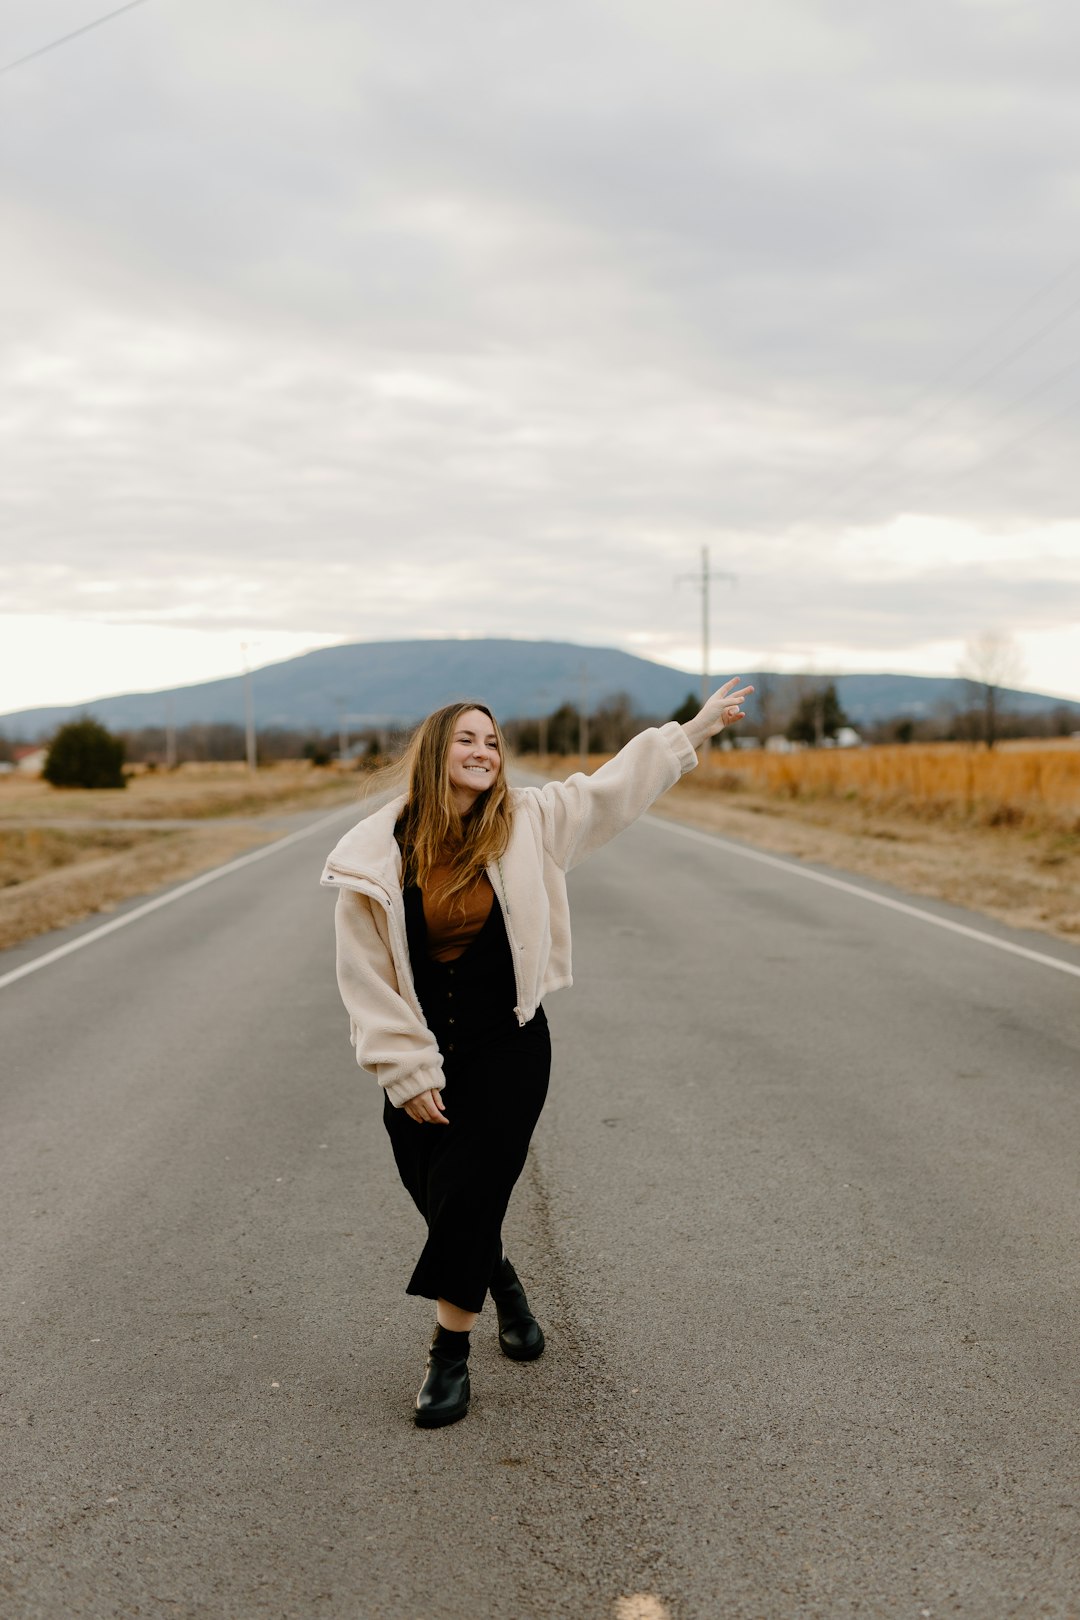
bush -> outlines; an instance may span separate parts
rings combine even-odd
[[[800,697],[794,716],[788,728],[787,735],[790,740],[814,746],[826,738],[835,739],[838,730],[849,723],[848,718],[840,706],[835,684],[830,682],[818,689],[806,692]]]
[[[44,778],[53,786],[93,789],[122,789],[126,787],[123,765],[125,749],[123,740],[112,735],[98,722],[89,718],[61,726],[50,745],[43,771]]]
[[[670,719],[683,725],[694,718],[700,710],[700,701],[691,691],[679,707],[671,714]]]

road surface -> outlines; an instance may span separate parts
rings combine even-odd
[[[1080,952],[925,901],[893,910],[883,888],[815,882],[798,866],[656,820],[645,820],[571,876],[577,988],[552,997],[553,1089],[508,1224],[508,1246],[549,1335],[546,1356],[527,1366],[500,1357],[489,1309],[473,1337],[473,1411],[450,1430],[417,1431],[409,1419],[430,1329],[430,1307],[402,1292],[421,1239],[418,1218],[394,1175],[375,1082],[355,1068],[333,974],[332,895],[316,885],[323,856],[351,815],[295,818],[300,836],[150,910],[134,901],[103,935],[99,918],[1,957],[0,1211],[5,1235],[1,1612],[20,1620],[152,1616],[239,1620],[766,1620],[1080,1615],[1080,1448],[1077,1437],[1080,1091]]]

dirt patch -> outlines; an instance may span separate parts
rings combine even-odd
[[[57,790],[38,780],[0,779],[0,949],[114,908],[120,902],[196,875],[283,834],[268,821],[273,816],[358,802],[364,778],[288,764],[251,774],[244,766],[186,766],[175,772],[136,775],[123,792]]]
[[[56,789],[39,779],[23,779],[15,775],[0,778],[0,823],[31,821],[41,823],[70,819],[116,821],[254,815],[344,803],[351,796],[359,799],[365,777],[286,762],[251,773],[244,765],[184,765],[172,772],[144,772],[131,776],[124,791]]]
[[[97,847],[83,843],[77,852],[68,851],[69,858],[32,878],[0,888],[0,949],[57,928],[66,927],[90,915],[112,911],[119,902],[193,876],[281,835],[265,825],[216,823],[184,830],[129,833],[119,849],[99,837]],[[3,843],[15,836],[6,832]]]
[[[57,869],[112,853],[125,851],[143,842],[147,835],[131,828],[96,828],[72,830],[55,827],[21,827],[0,829],[0,891],[27,882]]]

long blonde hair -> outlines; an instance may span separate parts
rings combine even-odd
[[[439,888],[444,899],[463,892],[507,848],[512,822],[512,807],[506,782],[507,744],[497,721],[486,704],[469,700],[445,706],[424,719],[410,738],[402,768],[408,779],[407,802],[398,823],[398,835],[403,848],[404,880],[425,888],[435,865],[449,862],[450,876]],[[499,747],[500,765],[496,780],[478,799],[468,816],[463,818],[454,803],[449,782],[449,748],[462,714],[475,709],[488,716]]]

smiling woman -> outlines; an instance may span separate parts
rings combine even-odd
[[[406,1290],[436,1301],[436,1331],[414,1416],[420,1427],[438,1427],[463,1418],[469,1406],[468,1338],[489,1293],[495,1305],[503,1354],[521,1362],[538,1358],[546,1343],[515,1270],[503,1251],[500,1229],[549,1088],[550,1042],[541,996],[572,983],[566,871],[634,821],[696,761],[695,748],[743,714],[739,704],[753,689],[730,681],[689,722],[644,731],[591,777],[578,774],[540,788],[509,789],[503,736],[489,707],[469,701],[442,708],[419,725],[406,756],[408,789],[346,833],[327,861],[322,882],[337,889],[337,973],[359,1065],[374,1072],[384,1090],[384,1120],[400,1176],[427,1225],[427,1239]]]

